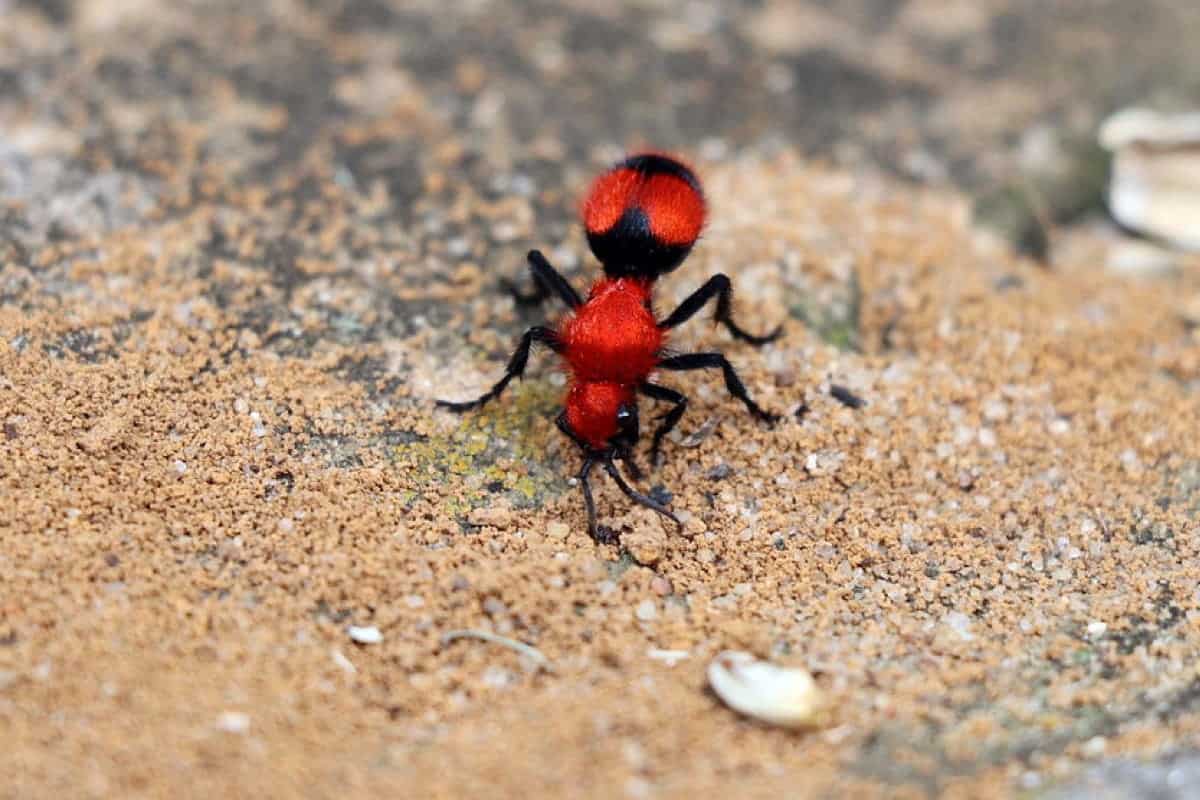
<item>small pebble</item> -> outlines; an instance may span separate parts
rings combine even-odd
[[[353,663],[338,649],[334,648],[331,652],[331,656],[335,664],[346,673],[350,675],[356,674],[357,670]]]
[[[676,664],[690,657],[690,652],[685,650],[669,650],[654,648],[647,650],[647,658],[665,663],[668,667],[672,667]]]
[[[638,604],[635,610],[635,615],[638,620],[645,622],[652,621],[657,618],[658,611],[654,600],[647,599]]]
[[[659,530],[648,529],[627,535],[622,538],[622,543],[634,560],[644,566],[653,566],[659,562],[663,555],[666,543],[665,535]]]
[[[222,731],[233,734],[245,734],[249,729],[251,721],[249,715],[242,712],[226,711],[219,715],[215,726]]]
[[[383,635],[377,627],[372,626],[366,627],[351,626],[347,628],[347,632],[352,641],[361,644],[379,644],[383,639]]]
[[[732,468],[727,463],[722,463],[707,471],[705,477],[710,480],[717,481],[722,480],[730,476],[733,472]]]
[[[865,405],[865,401],[856,395],[847,388],[836,384],[831,384],[829,390],[831,396],[846,407],[853,409],[860,409]]]
[[[782,667],[760,660],[746,652],[726,651],[718,655],[708,667],[707,676],[710,685],[719,698],[734,710],[765,722],[785,727],[797,728],[821,724],[825,716],[825,698],[806,669]]]

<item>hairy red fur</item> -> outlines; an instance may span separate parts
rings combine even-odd
[[[602,175],[595,180],[583,204],[582,213],[585,229],[590,233],[598,234],[606,232],[616,224],[637,193],[638,186],[642,179],[642,175],[631,169],[619,167]]]
[[[598,381],[573,383],[568,391],[565,405],[567,422],[576,435],[598,450],[603,449],[618,432],[617,413],[622,405],[635,402],[635,387],[628,384]]]
[[[576,434],[600,450],[615,433],[616,412],[622,402],[632,402],[634,390],[657,366],[665,335],[658,326],[649,304],[651,285],[647,280],[632,278],[602,278],[593,285],[587,302],[564,320],[558,331],[572,375],[572,385],[566,403],[569,423]]]
[[[622,166],[605,173],[594,182],[583,204],[582,214],[586,230],[592,234],[603,234],[612,228],[628,209],[639,209],[646,215],[652,236],[667,246],[688,246],[696,242],[705,221],[706,206],[702,195],[697,189],[679,176],[667,173],[645,174],[631,168]]]
[[[704,200],[700,193],[683,179],[671,174],[656,174],[647,178],[638,190],[637,202],[648,218],[651,231],[656,239],[668,245],[679,246],[689,246],[696,241],[704,224],[706,212]]]

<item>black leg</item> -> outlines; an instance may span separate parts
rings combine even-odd
[[[498,397],[513,378],[523,376],[527,363],[532,344],[538,342],[545,344],[557,352],[562,348],[555,331],[545,327],[537,326],[529,329],[523,335],[506,368],[505,374],[488,392],[473,400],[461,402],[455,402],[440,400],[436,401],[436,405],[458,412],[466,411],[477,408]]]
[[[653,435],[650,451],[651,463],[656,466],[659,462],[659,455],[662,439],[675,427],[682,417],[686,409],[688,401],[686,396],[672,389],[647,382],[640,385],[639,390],[645,395],[654,399],[674,403],[673,407],[656,419],[662,420]]]
[[[583,450],[585,460],[577,477],[583,493],[588,520],[588,532],[590,537],[598,543],[610,543],[614,539],[609,533],[602,534],[600,529],[597,525],[595,506],[589,479],[590,473],[597,460],[597,455],[593,449],[572,430],[566,418],[566,412],[562,411],[556,419],[556,424],[560,430]]]
[[[588,522],[588,533],[593,540],[599,543],[603,543],[602,538],[598,533],[595,506],[589,480],[591,470],[596,462],[593,458],[587,457],[584,462],[580,471],[577,476],[583,493]]]
[[[696,353],[679,355],[664,359],[657,364],[659,369],[680,371],[713,368],[720,368],[723,372],[726,387],[730,394],[743,402],[749,411],[760,420],[774,422],[779,419],[779,415],[765,411],[754,402],[732,366],[722,353]]]
[[[623,404],[617,411],[618,432],[611,442],[614,456],[625,462],[627,468],[634,480],[639,481],[642,477],[642,470],[636,461],[634,452],[640,436],[639,418],[636,403]]]
[[[717,274],[712,277],[700,288],[682,302],[679,307],[663,321],[659,323],[659,327],[664,330],[674,328],[691,318],[711,299],[715,296],[717,300],[715,320],[723,324],[734,337],[755,345],[762,345],[779,337],[782,332],[782,325],[764,336],[756,336],[741,329],[732,319],[732,287],[729,278],[723,274]]]
[[[590,446],[571,429],[567,421],[566,412],[564,409],[556,418],[555,423],[560,430],[586,453],[591,451]]]
[[[673,521],[682,529],[683,523],[669,510],[664,506],[651,498],[636,491],[626,482],[611,460],[605,460],[604,465],[605,469],[613,479],[624,494],[637,503],[651,509]]]
[[[590,484],[590,472],[596,463],[603,463],[606,470],[624,493],[634,501],[670,518],[682,528],[682,523],[666,508],[651,498],[632,489],[620,474],[612,460],[617,454],[611,451],[597,452],[578,436],[570,427],[564,410],[556,419],[556,423],[562,432],[579,445],[585,451],[584,462],[577,476],[583,494],[588,520],[588,535],[595,541],[600,544],[615,542],[615,536],[608,530],[598,526],[593,495]],[[630,458],[626,462],[636,469]],[[636,426],[636,419],[632,424]]]
[[[580,296],[567,280],[553,267],[539,250],[531,250],[527,256],[530,270],[534,283],[534,290],[529,293],[524,293],[519,290],[514,282],[502,278],[502,285],[511,293],[518,305],[528,306],[540,304],[552,294],[556,294],[561,299],[572,309],[578,308],[583,302]]]

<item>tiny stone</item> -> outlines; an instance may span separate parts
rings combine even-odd
[[[482,679],[483,684],[491,688],[503,688],[509,685],[513,682],[513,674],[507,669],[494,665],[489,667],[483,672]]]
[[[659,596],[670,596],[673,592],[673,586],[670,580],[661,576],[655,576],[652,580],[650,585],[653,592]]]
[[[714,481],[722,480],[730,476],[734,470],[726,463],[722,463],[708,470],[705,477]]]
[[[383,639],[383,635],[376,626],[363,627],[351,626],[347,628],[347,632],[352,641],[361,644],[379,644]]]
[[[983,411],[984,418],[991,422],[1001,422],[1008,418],[1008,407],[1003,401],[997,400],[992,400],[984,404]]]
[[[738,601],[738,597],[731,593],[721,595],[712,599],[711,605],[717,609],[726,610],[736,608]]]
[[[357,673],[357,670],[353,663],[338,649],[334,648],[331,652],[331,656],[335,664],[346,673],[352,675]]]
[[[546,535],[551,538],[558,539],[564,539],[570,534],[570,527],[566,524],[560,521],[550,522],[546,530]]]
[[[244,734],[249,730],[250,724],[250,718],[247,714],[240,712],[227,711],[220,714],[216,723],[216,727],[222,731],[233,734]]]
[[[1093,621],[1088,624],[1087,629],[1088,634],[1092,636],[1101,636],[1107,631],[1107,627],[1106,623],[1099,621]]]
[[[945,615],[943,622],[949,627],[964,641],[972,641],[975,637],[971,630],[971,624],[970,618],[964,613],[957,611],[952,611]]]
[[[832,384],[829,389],[830,395],[839,402],[845,406],[852,409],[860,409],[864,404],[863,399],[854,394],[847,388],[836,384]]]
[[[635,610],[635,615],[638,620],[645,622],[653,621],[657,616],[658,611],[654,600],[647,599],[638,604]]]
[[[484,600],[482,607],[485,613],[494,618],[495,617],[503,615],[507,613],[507,606],[501,601],[494,597],[489,597]]]
[[[666,542],[665,537],[660,531],[646,530],[627,535],[621,541],[635,561],[644,566],[653,566],[661,560]]]

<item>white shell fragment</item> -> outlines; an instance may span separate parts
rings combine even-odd
[[[808,672],[802,668],[778,666],[758,659],[746,652],[726,651],[719,654],[709,665],[707,675],[711,688],[728,706],[741,713],[770,724],[792,728],[815,726],[821,724],[825,717],[825,696]]]
[[[1099,143],[1114,154],[1109,191],[1109,206],[1114,218],[1127,227],[1162,239],[1181,249],[1200,251],[1200,113],[1161,114],[1144,109],[1130,108],[1116,113],[1103,123],[1099,132]]]
[[[351,626],[347,628],[347,632],[351,640],[359,644],[377,644],[383,641],[383,636],[379,629],[373,626],[365,627]]]

